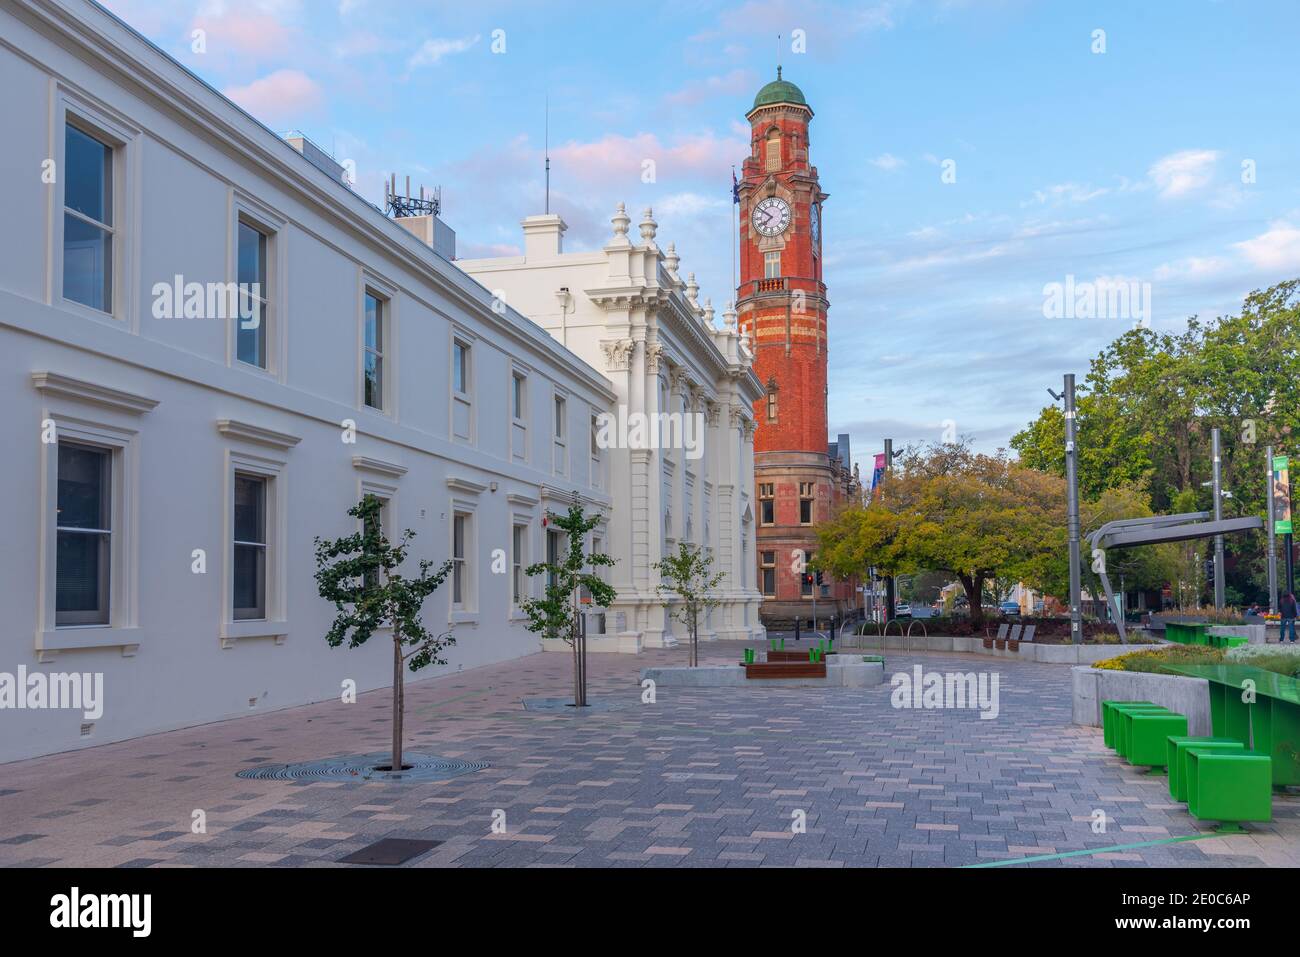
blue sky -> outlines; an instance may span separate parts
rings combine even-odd
[[[731,298],[731,170],[747,153],[746,109],[779,60],[815,110],[810,143],[825,192],[824,239],[831,311],[830,428],[851,434],[859,461],[890,435],[898,442],[938,440],[948,422],[984,449],[999,447],[1038,412],[1065,372],[1086,373],[1088,360],[1132,320],[1043,318],[1045,284],[1107,279],[1151,284],[1151,325],[1177,329],[1189,316],[1234,313],[1247,292],[1300,274],[1300,125],[1296,121],[1295,37],[1300,34],[1300,3],[1201,0],[1073,3],[1020,0],[661,2],[653,4],[404,0],[110,0],[108,8],[275,130],[299,129],[358,168],[358,191],[380,203],[387,172],[443,189],[444,217],[457,231],[461,256],[509,254],[520,248],[519,219],[542,210],[544,104],[549,95],[553,206],[569,222],[568,248],[593,248],[607,240],[613,206],[622,200],[636,222],[646,204],[718,310]],[[205,30],[206,51],[193,51],[193,30]],[[655,160],[655,182],[641,181],[646,159]],[[795,30],[804,31],[805,53],[790,49]],[[955,163],[955,182],[942,182],[943,162]]]

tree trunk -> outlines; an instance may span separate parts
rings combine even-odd
[[[973,576],[959,573],[958,578],[967,596],[973,629],[983,626],[984,620],[982,602],[982,589],[983,577],[978,575]]]
[[[698,618],[697,613],[692,612],[691,619],[691,667],[698,667]]]
[[[391,766],[392,773],[401,773],[403,762],[402,744],[403,736],[404,690],[403,662],[400,627],[394,622],[394,661]]]

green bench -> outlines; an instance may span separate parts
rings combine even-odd
[[[1106,700],[1101,702],[1101,714],[1104,745],[1113,749],[1115,745],[1114,730],[1117,722],[1116,713],[1119,708],[1128,707],[1143,706],[1154,708],[1159,707],[1148,701],[1122,701]]]
[[[1241,742],[1230,738],[1183,736],[1170,736],[1167,740],[1166,764],[1168,771],[1169,794],[1174,800],[1185,803],[1188,801],[1186,779],[1186,751],[1192,747],[1215,750],[1244,751],[1245,747]]]
[[[1140,715],[1170,715],[1174,713],[1159,705],[1133,705],[1131,706],[1120,706],[1114,709],[1112,736],[1112,746],[1117,755],[1127,760],[1131,752],[1133,717]],[[1185,726],[1182,733],[1186,733]]]
[[[1167,711],[1162,713],[1139,711],[1132,711],[1123,716],[1127,726],[1126,747],[1125,757],[1131,765],[1147,767],[1158,773],[1163,773],[1168,761],[1168,741],[1175,737],[1187,737],[1188,721],[1184,715]]]
[[[1269,756],[1273,761],[1272,778],[1274,786],[1300,785],[1300,680],[1249,665],[1225,664],[1171,666],[1169,670],[1187,676],[1208,679],[1209,687],[1212,733],[1216,737],[1237,739],[1247,748]],[[1253,684],[1253,700],[1245,693],[1246,681]]]
[[[1271,820],[1272,788],[1272,759],[1266,754],[1256,751],[1190,747],[1186,751],[1186,782],[1189,813],[1199,820],[1219,821],[1218,834],[1242,833],[1241,822],[1266,822]]]

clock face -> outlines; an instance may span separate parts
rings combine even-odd
[[[819,206],[815,204],[810,207],[810,226],[812,242],[815,250],[819,249],[821,236],[821,228]]]
[[[753,226],[757,232],[765,236],[777,236],[787,229],[791,221],[791,211],[789,206],[784,200],[777,197],[769,197],[759,202],[754,208],[752,215]]]

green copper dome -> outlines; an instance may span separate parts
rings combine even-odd
[[[777,68],[777,79],[763,86],[757,94],[754,101],[752,109],[756,109],[762,106],[780,103],[792,103],[807,106],[804,95],[797,86],[781,78],[781,67]]]

